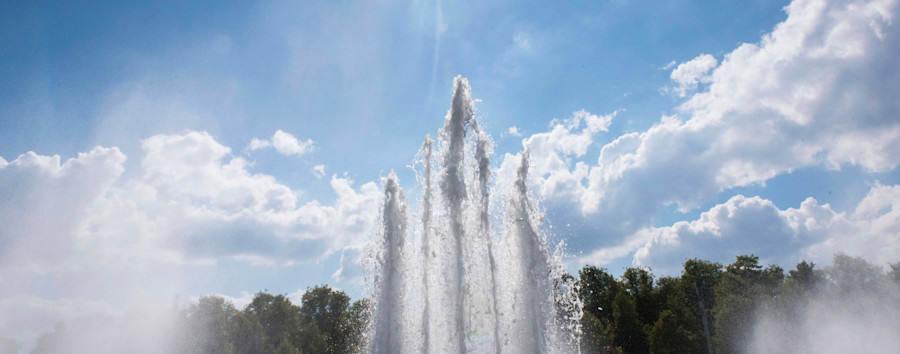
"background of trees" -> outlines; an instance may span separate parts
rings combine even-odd
[[[326,286],[317,286],[305,292],[299,305],[294,304],[284,295],[274,295],[259,291],[244,309],[238,310],[233,304],[218,296],[204,296],[187,308],[159,315],[166,318],[158,322],[149,316],[141,315],[125,321],[107,318],[77,321],[69,325],[60,323],[55,330],[39,337],[34,353],[109,353],[118,352],[141,353],[217,353],[221,354],[266,353],[351,353],[360,351],[366,321],[368,302],[364,300],[352,302],[345,293]],[[158,326],[140,327],[152,322],[162,323]],[[139,327],[135,330],[122,330],[135,324]],[[150,337],[146,342],[138,339]]]
[[[579,289],[584,305],[582,351],[592,353],[707,353],[711,348],[714,353],[821,351],[825,349],[832,353],[833,348],[816,348],[816,340],[810,340],[809,311],[836,313],[836,316],[820,316],[828,319],[856,317],[858,327],[859,319],[878,311],[876,329],[888,333],[900,333],[900,263],[891,264],[887,272],[861,259],[839,254],[834,257],[833,264],[825,269],[816,269],[814,264],[804,261],[786,273],[777,265],[761,266],[758,257],[751,255],[738,256],[733,263],[726,265],[695,259],[685,261],[681,277],[663,277],[656,279],[646,269],[628,268],[620,279],[616,279],[604,269],[588,266],[579,271]],[[898,340],[894,338],[875,338],[870,348],[848,348],[852,352],[878,352]],[[765,321],[773,330],[757,332],[759,321]],[[814,336],[839,335],[843,333],[818,333]],[[846,329],[839,323],[831,328]]]
[[[581,351],[587,353],[706,353],[711,349],[716,353],[820,351],[836,345],[827,337],[868,336],[862,346],[841,348],[848,351],[877,352],[900,346],[900,264],[892,264],[886,271],[861,259],[838,254],[830,267],[820,269],[805,260],[786,272],[777,265],[761,266],[758,257],[751,255],[738,256],[733,263],[726,265],[696,259],[686,260],[680,276],[655,278],[649,269],[629,268],[618,279],[602,268],[587,265],[578,272],[577,287],[583,306]],[[39,338],[34,353],[120,352],[143,353],[351,353],[363,350],[368,317],[368,300],[352,301],[345,293],[323,285],[306,290],[299,305],[284,296],[259,292],[243,310],[220,297],[206,295],[187,308],[164,313],[147,314],[125,321],[103,318],[90,318],[59,326]],[[866,333],[835,333],[809,334],[821,329],[809,323],[809,312],[823,314],[812,319],[855,321]],[[0,336],[0,352],[18,351],[17,343]],[[757,330],[761,320],[767,325],[763,331]],[[826,331],[844,327],[828,325]],[[155,327],[152,323],[165,323],[169,325]]]

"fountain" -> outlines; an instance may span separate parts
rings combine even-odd
[[[393,171],[386,177],[384,202],[376,242],[370,253],[368,277],[374,302],[368,337],[368,351],[375,353],[538,353],[578,352],[580,308],[571,279],[564,279],[560,251],[552,255],[541,227],[542,214],[527,190],[528,152],[521,152],[514,182],[504,190],[492,185],[490,158],[493,153],[493,140],[477,123],[468,80],[459,76],[454,79],[452,104],[437,142],[426,136],[415,166],[423,166],[417,173],[422,192],[415,228],[411,228],[407,200]]]

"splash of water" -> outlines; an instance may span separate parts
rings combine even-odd
[[[562,278],[561,253],[551,254],[541,227],[542,213],[527,189],[528,153],[522,152],[516,178],[509,191],[492,185],[490,157],[493,153],[493,142],[475,119],[475,110],[468,81],[460,76],[454,79],[454,91],[451,108],[447,114],[436,145],[427,135],[419,154],[422,167],[419,180],[423,193],[419,205],[419,227],[413,232],[407,225],[410,216],[395,174],[391,173],[385,182],[385,196],[381,224],[373,256],[376,264],[368,278],[373,280],[374,320],[369,332],[369,350],[374,353],[470,353],[577,352],[577,321],[581,318],[572,281]],[[472,166],[472,173],[466,174],[466,166]]]

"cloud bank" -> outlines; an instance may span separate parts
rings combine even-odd
[[[98,147],[63,162],[59,156],[46,156],[28,152],[0,165],[0,229],[0,277],[7,286],[0,290],[0,303],[15,305],[0,307],[0,333],[33,340],[51,323],[85,315],[84,311],[105,316],[121,315],[122,306],[132,306],[146,299],[156,303],[179,292],[190,273],[184,269],[199,269],[227,261],[269,267],[316,261],[347,248],[356,250],[366,243],[375,220],[381,193],[373,182],[356,186],[350,179],[332,176],[330,184],[336,198],[329,206],[315,200],[299,203],[301,191],[292,189],[266,174],[249,172],[249,162],[222,145],[206,132],[187,131],[177,134],[156,135],[142,141],[143,154],[138,170],[126,171],[126,156],[117,148]]]
[[[636,264],[654,264],[677,259],[682,242],[695,246],[703,240],[747,227],[760,233],[728,238],[732,249],[764,245],[768,237],[792,236],[791,250],[802,255],[815,255],[849,245],[851,241],[878,237],[879,259],[897,254],[896,219],[881,220],[879,215],[861,212],[889,187],[875,186],[853,215],[841,215],[811,199],[796,209],[779,210],[769,201],[739,196],[704,213],[700,220],[659,229],[649,228],[662,208],[673,205],[683,212],[694,210],[732,188],[760,184],[778,175],[811,166],[834,170],[853,165],[869,172],[893,171],[900,162],[900,107],[896,98],[900,96],[900,69],[895,59],[900,52],[900,30],[893,19],[898,11],[898,1],[839,1],[797,0],[784,9],[789,17],[755,43],[742,44],[718,60],[707,53],[673,67],[671,74],[675,92],[687,96],[673,114],[664,116],[648,130],[621,135],[602,145],[596,134],[607,130],[563,121],[554,122],[548,131],[523,139],[523,146],[531,151],[535,173],[532,182],[549,205],[581,214],[591,227],[576,232],[571,243],[594,253],[582,259],[604,264],[616,258],[633,256]],[[600,148],[596,161],[582,159],[588,147]],[[818,224],[788,223],[791,217],[813,219]],[[786,257],[781,250],[767,249],[775,260]],[[771,229],[761,231],[754,223],[771,223]],[[841,236],[840,230],[858,232],[852,236]],[[894,204],[896,198],[879,203]],[[500,179],[505,175],[501,166]]]

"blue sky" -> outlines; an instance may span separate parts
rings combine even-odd
[[[0,256],[0,333],[27,344],[56,322],[95,312],[114,313],[142,308],[171,306],[172,295],[179,294],[182,304],[201,294],[216,293],[244,302],[258,290],[299,295],[306,287],[326,282],[358,298],[365,293],[358,261],[372,232],[380,199],[380,178],[395,169],[405,190],[416,196],[415,175],[408,167],[426,134],[435,136],[449,107],[453,76],[462,75],[470,81],[479,121],[496,141],[493,166],[502,185],[509,156],[528,146],[534,167],[532,191],[544,200],[551,240],[567,239],[572,271],[589,262],[618,272],[630,265],[650,266],[658,274],[677,274],[682,261],[693,256],[728,263],[736,254],[755,253],[764,261],[789,267],[803,258],[825,265],[837,250],[881,264],[900,261],[900,142],[897,1],[602,1],[551,5],[546,2],[207,2],[50,2],[4,3],[0,12]]]

